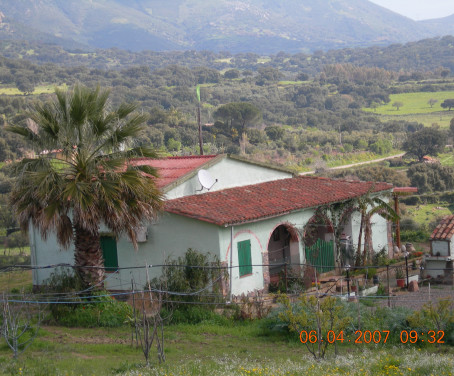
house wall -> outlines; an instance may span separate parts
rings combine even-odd
[[[426,263],[425,268],[423,272],[426,278],[430,276],[432,278],[436,278],[440,276],[444,276],[445,272],[445,270],[448,266],[447,265],[447,261],[445,260],[426,260]]]
[[[50,234],[46,239],[42,238],[39,230],[34,227],[30,223],[29,230],[29,234],[31,254],[31,262],[33,266],[44,266],[60,264],[65,264],[74,265],[74,248],[72,245],[67,249],[59,245],[54,234]],[[47,268],[43,269],[33,269],[33,285],[42,285],[44,280],[48,279],[55,270],[55,268]]]
[[[433,256],[449,256],[450,254],[450,241],[442,241],[433,240],[431,243],[432,252],[431,252]]]
[[[148,225],[148,237],[147,242],[139,243],[136,251],[126,236],[117,239],[117,246],[118,264],[120,268],[134,266],[157,265],[164,264],[168,257],[175,259],[183,255],[190,248],[206,253],[208,252],[219,257],[219,243],[218,226],[167,213],[163,214],[157,223]],[[70,246],[67,251],[57,244],[56,237],[52,234],[45,240],[41,238],[39,232],[32,228],[30,233],[32,254],[35,259],[34,265],[48,265],[62,263],[74,264],[74,247]],[[136,269],[124,269],[106,274],[105,287],[112,290],[130,290],[133,278],[137,288],[143,288],[147,280],[145,267]],[[42,285],[54,270],[53,268],[34,270],[33,285]],[[162,271],[161,267],[150,267],[148,270],[150,279],[159,276]],[[99,233],[109,233],[102,226]]]
[[[376,214],[371,217],[372,231],[372,243],[374,247],[374,252],[379,252],[383,248],[388,249],[388,229],[387,220],[383,218],[380,215]],[[361,217],[360,212],[356,211],[352,213],[351,222],[347,224],[345,233],[352,236],[352,242],[356,251],[358,244],[359,233],[360,229]],[[364,240],[365,230],[363,227],[362,240],[362,247],[364,244]]]
[[[284,224],[296,228],[299,234],[299,242],[294,244],[291,251],[293,256],[298,255],[298,261],[292,258],[292,262],[304,263],[304,248],[301,240],[303,227],[313,215],[314,211],[310,209],[303,211],[256,222],[241,225],[233,226],[233,247],[231,240],[231,227],[220,228],[220,256],[222,261],[230,266],[230,255],[232,258],[232,292],[235,296],[265,288],[264,273],[266,278],[268,268],[260,266],[263,264],[268,264],[267,255],[268,244],[274,230],[279,225]],[[253,266],[252,275],[240,277],[238,265],[238,242],[250,239],[251,243],[251,253]],[[233,248],[233,254],[229,254]]]
[[[213,178],[218,180],[216,184],[212,187],[210,191],[216,191],[228,188],[260,183],[280,179],[289,178],[293,176],[290,172],[286,172],[249,163],[228,158],[224,158],[214,165],[205,168]],[[207,190],[199,191],[202,188],[198,180],[197,174],[183,183],[167,192],[166,198],[171,199],[208,192]]]
[[[137,252],[127,237],[122,237],[117,241],[118,263],[120,267],[154,265],[160,265],[165,264],[168,258],[175,260],[179,257],[183,256],[189,248],[196,250],[203,253],[209,253],[219,257],[219,245],[218,226],[169,213],[163,213],[157,223],[148,225],[148,238],[146,242],[140,243],[139,242]],[[123,290],[127,290],[131,288],[131,279],[133,275],[136,285],[140,288],[145,286],[147,280],[146,269],[141,268],[135,270],[125,269],[115,273],[107,279],[106,287],[114,290],[118,289]],[[161,275],[162,268],[151,266],[148,270],[150,280]]]

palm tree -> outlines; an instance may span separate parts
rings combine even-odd
[[[366,264],[367,259],[370,258],[370,254],[373,248],[372,245],[372,228],[371,219],[375,213],[388,220],[395,221],[400,217],[398,215],[390,205],[380,198],[371,196],[370,192],[360,197],[356,201],[356,210],[359,211],[361,216],[357,250],[356,265],[359,266],[362,258],[363,264]],[[364,231],[364,247],[362,257],[361,255],[362,239],[363,229]]]
[[[66,248],[74,242],[76,270],[87,286],[101,286],[104,276],[104,262],[100,242],[99,228],[102,223],[116,235],[126,233],[137,248],[135,229],[144,221],[153,219],[162,206],[162,196],[155,183],[156,171],[149,167],[132,165],[127,162],[134,157],[157,157],[153,149],[134,144],[146,118],[134,112],[136,105],[122,104],[114,110],[109,109],[109,91],[76,85],[72,91],[55,90],[56,98],[52,102],[36,104],[29,114],[31,121],[28,126],[10,126],[9,130],[21,136],[29,142],[36,154],[35,158],[24,159],[15,166],[16,177],[11,196],[12,203],[22,229],[27,230],[30,220],[45,239],[50,232],[55,232],[59,243]]]

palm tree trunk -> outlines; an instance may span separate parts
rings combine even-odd
[[[357,250],[357,254],[355,262],[356,267],[361,265],[361,252],[362,238],[364,219],[364,215],[361,211],[361,216],[359,234],[358,239]]]
[[[364,242],[364,247],[362,264],[366,266],[367,261],[369,258],[370,245],[371,237],[370,218],[368,215],[364,222],[365,227]]]
[[[87,288],[93,286],[97,289],[103,289],[103,282],[105,273],[104,270],[104,262],[103,255],[100,244],[100,238],[98,233],[94,234],[84,229],[79,226],[75,226],[75,259],[76,271],[79,275]]]

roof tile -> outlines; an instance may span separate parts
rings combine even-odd
[[[434,230],[431,235],[430,240],[447,240],[451,239],[454,234],[454,215],[448,215],[443,218]]]
[[[363,195],[369,192],[378,192],[392,189],[392,185],[385,183],[339,180],[315,177],[302,176],[293,178],[272,181],[254,185],[233,188],[170,200],[165,203],[165,211],[220,225],[238,224],[289,213],[297,210],[345,200]]]
[[[158,171],[159,177],[157,180],[157,186],[160,188],[164,188],[189,173],[199,168],[216,157],[216,155],[208,155],[204,156],[195,156],[173,157],[168,157],[160,159],[142,158],[137,158],[130,162],[132,165],[141,166],[148,166],[156,168]]]

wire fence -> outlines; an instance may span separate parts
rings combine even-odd
[[[436,285],[437,279],[427,278],[428,273],[442,276],[453,275],[453,268],[430,268],[426,269],[413,263],[382,265],[352,266],[337,268],[330,274],[318,273],[326,266],[303,263],[296,263],[286,262],[283,258],[281,263],[251,264],[250,267],[271,268],[279,267],[281,271],[279,276],[283,292],[308,295],[331,296],[346,300],[377,300],[390,307],[403,306],[419,307],[427,302],[442,298],[454,299],[454,288],[450,286]],[[66,293],[48,293],[44,292],[27,295],[27,299],[20,298],[24,295],[7,291],[3,292],[2,303],[6,298],[10,302],[37,304],[92,304],[101,303],[112,298],[120,299],[135,294],[149,293],[162,294],[170,298],[162,301],[183,304],[214,305],[220,306],[229,304],[222,293],[213,293],[211,288],[222,279],[223,272],[230,273],[240,265],[226,266],[210,266],[159,264],[148,265],[119,267],[117,273],[106,273],[105,278],[98,284],[83,290]],[[213,280],[202,288],[194,291],[170,291],[162,288],[136,289],[125,291],[114,290],[124,290],[124,286],[130,285],[131,281],[121,277],[119,271],[128,271],[132,274],[135,270],[165,267],[214,269],[220,271],[219,277]],[[107,269],[103,267],[81,266],[64,263],[60,264],[38,265],[11,265],[0,268],[0,278],[9,281],[7,275],[28,270],[34,270],[66,268],[70,270],[87,268]],[[118,285],[109,285],[110,291],[104,294],[92,294],[93,291],[113,278],[117,279]],[[184,297],[201,297],[204,301],[187,301],[174,299],[179,296]],[[411,286],[415,289],[415,283],[411,282],[416,280],[416,290],[410,294],[406,293]]]

